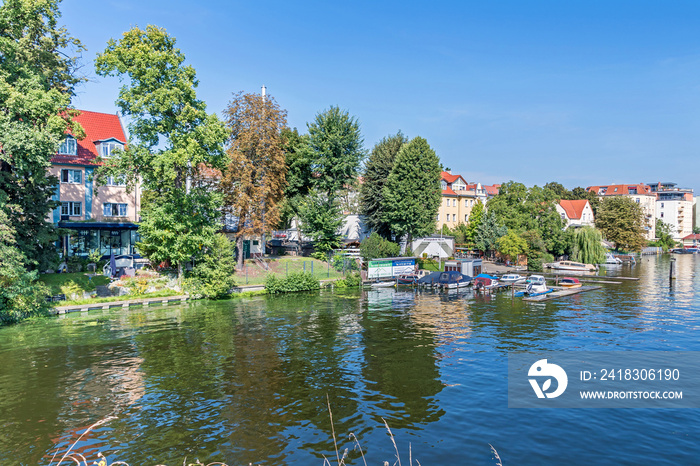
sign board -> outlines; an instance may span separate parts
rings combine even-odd
[[[368,279],[375,279],[390,278],[402,274],[410,273],[414,272],[415,264],[415,258],[393,258],[387,259],[372,260],[368,262]]]

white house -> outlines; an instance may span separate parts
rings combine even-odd
[[[555,206],[557,211],[565,222],[565,229],[571,226],[577,227],[586,226],[594,226],[594,215],[590,204],[588,200],[562,200]]]

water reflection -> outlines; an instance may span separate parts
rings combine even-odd
[[[404,453],[409,440],[422,464],[481,463],[490,462],[488,443],[500,443],[499,453],[519,464],[575,455],[581,462],[594,463],[601,458],[590,449],[606,448],[611,437],[632,462],[690,462],[700,454],[698,445],[674,442],[674,437],[653,429],[661,422],[673,431],[691,432],[700,428],[692,413],[674,413],[673,419],[643,412],[607,414],[587,412],[584,416],[564,409],[537,423],[529,413],[505,408],[505,360],[508,351],[541,350],[698,350],[700,257],[677,257],[677,280],[668,284],[668,256],[644,258],[635,266],[608,271],[609,281],[618,275],[640,278],[602,285],[602,289],[544,303],[526,303],[507,294],[476,295],[470,290],[452,290],[448,293],[411,289],[355,290],[144,309],[135,311],[99,311],[0,329],[0,463],[46,464],[56,444],[65,447],[77,438],[77,432],[106,416],[115,415],[119,418],[89,434],[79,447],[82,453],[111,452],[110,461],[121,460],[134,464],[179,464],[185,458],[241,464],[321,464],[324,456],[335,457],[328,405],[332,408],[336,435],[343,449],[347,433],[353,432],[361,441],[371,465],[393,460],[393,448],[383,429],[382,417],[388,421]],[[586,445],[561,439],[561,425],[575,438],[586,437]],[[665,454],[655,456],[642,446],[655,443]],[[357,452],[349,454],[352,464],[361,464]],[[533,445],[547,449],[547,454],[533,453]],[[541,436],[542,423],[551,434]]]

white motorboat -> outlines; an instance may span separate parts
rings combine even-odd
[[[505,284],[508,285],[525,283],[527,279],[527,277],[522,276],[518,274],[508,274],[501,276],[499,279],[499,283]]]
[[[611,253],[607,252],[605,256],[605,260],[604,264],[607,265],[622,265],[623,263],[624,262],[620,259],[616,257]]]
[[[586,264],[577,262],[569,261],[559,261],[552,263],[548,264],[548,267],[557,270],[573,271],[588,272],[596,272],[596,266],[592,264]]]

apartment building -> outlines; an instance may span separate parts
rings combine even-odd
[[[588,191],[592,192],[601,197],[610,196],[624,196],[629,197],[641,206],[644,214],[644,226],[646,239],[651,240],[655,239],[656,202],[657,198],[651,187],[642,183],[637,184],[617,184],[586,187]]]
[[[676,183],[668,182],[648,183],[651,190],[656,196],[656,217],[671,226],[671,234],[674,239],[678,241],[687,236],[693,233],[693,190],[690,188],[679,188]]]
[[[445,224],[452,229],[460,223],[467,223],[472,209],[479,202],[485,204],[488,199],[498,194],[498,189],[501,185],[483,185],[480,183],[467,183],[461,175],[454,175],[447,171],[442,171],[441,176],[442,198],[437,217],[437,230],[441,229]]]
[[[60,201],[60,206],[50,214],[50,220],[60,228],[68,229],[72,232],[62,238],[60,249],[65,256],[84,256],[97,249],[105,256],[109,255],[134,254],[135,245],[138,240],[136,223],[139,219],[140,203],[140,186],[128,192],[123,179],[110,177],[104,186],[96,186],[94,177],[98,156],[109,157],[117,150],[126,147],[126,137],[119,115],[85,111],[81,111],[75,119],[84,129],[86,136],[80,140],[68,133],[51,162],[50,173],[58,177],[59,182],[52,200]]]

